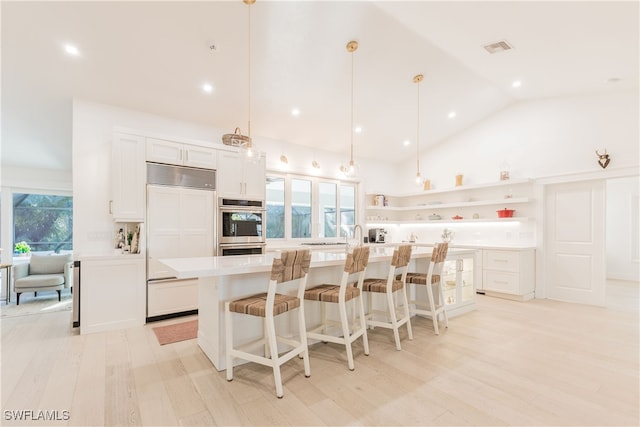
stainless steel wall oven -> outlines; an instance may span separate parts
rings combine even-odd
[[[257,200],[226,198],[223,197],[219,199],[218,207],[219,211],[218,218],[218,241],[219,245],[218,256],[232,255],[259,254],[264,253],[264,249],[266,242],[264,231],[264,226],[266,223],[266,215],[265,202],[262,200]]]

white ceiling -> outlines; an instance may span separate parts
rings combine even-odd
[[[419,72],[426,76],[420,87],[421,148],[434,144],[515,102],[528,99],[638,88],[639,12],[638,1],[575,1],[561,2],[507,1],[424,1],[402,2],[273,1],[259,0],[251,7],[252,77],[252,134],[347,154],[350,137],[351,57],[344,46],[353,38],[361,44],[355,55],[354,124],[364,129],[355,138],[355,155],[397,162],[415,155],[417,120],[417,86],[411,80]],[[71,169],[71,101],[73,97],[116,105],[232,131],[238,125],[246,132],[248,112],[248,7],[241,1],[196,2],[2,2],[2,164],[62,169]],[[515,49],[490,56],[481,46],[506,38]],[[63,43],[73,43],[82,51],[78,58],[64,54]],[[205,81],[214,84],[213,94],[205,94],[200,88]],[[302,111],[298,118],[289,113],[294,106]],[[510,86],[515,79],[523,81],[520,89]],[[402,146],[405,139],[413,141],[410,147]],[[447,117],[452,110],[458,114],[452,120]]]

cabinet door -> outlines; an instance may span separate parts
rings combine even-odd
[[[116,259],[81,260],[80,325],[81,334],[128,328],[143,325],[145,321],[146,302],[145,283],[145,262],[144,258],[134,255],[129,256],[125,255]]]
[[[220,151],[218,161],[217,191],[219,196],[235,196],[244,194],[243,160],[240,153],[228,151]]]
[[[244,173],[245,193],[247,197],[263,200],[266,194],[266,181],[265,158],[262,156],[258,158],[249,158],[244,160]]]
[[[145,185],[146,181],[145,170],[145,141],[143,137],[123,134],[116,134],[112,143],[112,202],[111,211],[114,221],[143,222],[145,210]]]
[[[184,157],[184,165],[209,169],[217,169],[217,150],[210,148],[188,145],[184,145],[184,149],[183,153]]]
[[[183,164],[183,144],[150,138],[146,138],[146,161],[168,164],[181,165]]]

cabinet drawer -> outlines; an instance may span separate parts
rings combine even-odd
[[[485,250],[483,257],[483,265],[484,269],[498,270],[503,271],[517,272],[520,270],[519,259],[519,252],[514,251]]]
[[[147,317],[176,313],[193,310],[198,308],[198,279],[190,279],[188,280],[170,281],[166,282],[152,283],[148,284],[148,294]]]
[[[485,290],[492,291],[515,294],[519,294],[519,275],[516,273],[493,271],[487,271],[485,270],[483,274],[483,289]]]

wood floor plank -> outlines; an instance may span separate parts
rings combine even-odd
[[[368,425],[531,425],[560,426],[573,425],[640,426],[639,308],[618,300],[606,308],[543,300],[520,302],[477,296],[477,310],[454,318],[436,337],[430,319],[413,317],[414,340],[408,340],[405,327],[401,332],[403,351],[396,351],[391,331],[379,328],[369,332],[371,355],[365,357],[360,340],[354,344],[355,371],[348,371],[344,346],[318,343],[310,347],[311,378],[305,378],[302,361],[296,357],[282,367],[284,399],[276,399],[272,368],[249,363],[236,368],[233,382],[226,382],[225,373],[216,371],[194,340],[159,346],[152,327],[184,321],[179,319],[118,331],[80,336],[69,328],[71,314],[62,312],[2,319],[2,409],[68,410],[71,418],[46,425]],[[627,286],[617,293],[624,299],[639,301],[639,290]],[[3,425],[44,425],[40,422],[3,421]]]

